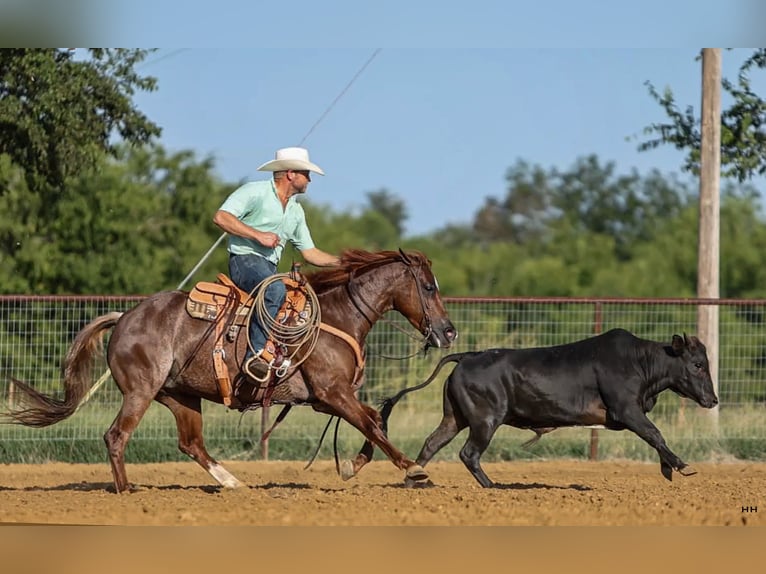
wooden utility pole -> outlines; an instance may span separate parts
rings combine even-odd
[[[698,298],[719,299],[720,194],[721,103],[721,85],[722,69],[720,48],[704,48],[702,54],[701,144],[700,158],[699,230],[698,251],[698,275],[697,294]],[[716,391],[718,395],[719,317],[719,307],[715,305],[701,305],[698,309],[698,336],[707,347],[710,370]],[[713,411],[712,418],[717,428],[718,410],[717,406]]]

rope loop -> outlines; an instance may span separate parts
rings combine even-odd
[[[314,349],[320,333],[321,311],[316,293],[307,281],[302,284],[306,297],[306,305],[297,322],[293,324],[282,322],[271,316],[266,307],[265,298],[266,289],[273,283],[287,278],[294,279],[294,275],[287,273],[281,273],[269,276],[256,286],[250,294],[253,299],[253,304],[248,316],[248,323],[254,319],[253,314],[263,329],[267,337],[276,344],[284,346],[287,350],[285,357],[290,359],[290,372],[294,372],[295,368],[305,361]],[[254,352],[249,336],[248,328],[248,347]],[[300,350],[303,354],[299,359],[295,359]],[[290,316],[289,312],[285,314],[285,320]],[[284,373],[282,379],[288,374]]]

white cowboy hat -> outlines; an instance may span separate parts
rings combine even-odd
[[[266,171],[303,170],[308,170],[324,176],[323,170],[315,164],[309,161],[308,150],[298,147],[289,147],[276,150],[275,159],[265,163],[256,169],[259,171]]]

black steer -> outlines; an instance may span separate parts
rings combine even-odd
[[[672,470],[682,471],[687,465],[668,448],[660,432],[645,414],[652,409],[660,393],[668,389],[709,409],[718,403],[710,373],[705,346],[695,337],[674,335],[670,344],[643,340],[622,329],[615,329],[603,334],[576,342],[544,348],[500,349],[452,354],[444,357],[427,380],[384,401],[381,413],[385,424],[394,405],[406,394],[429,384],[447,362],[458,363],[446,381],[444,388],[443,419],[426,440],[417,458],[417,464],[425,466],[432,457],[466,427],[470,429],[467,440],[460,452],[460,458],[479,483],[485,488],[493,484],[480,466],[480,457],[488,446],[497,428],[503,424],[535,431],[539,435],[559,427],[591,425],[601,425],[610,430],[631,430],[658,451],[662,473],[666,479],[672,480]]]

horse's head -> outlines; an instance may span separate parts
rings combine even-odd
[[[442,347],[448,348],[457,337],[457,332],[447,313],[440,295],[438,283],[431,269],[431,263],[423,254],[415,252],[409,255],[399,249],[400,259],[407,271],[405,278],[401,284],[401,288],[395,289],[393,295],[393,308],[404,316],[416,328],[426,337],[426,346]]]
[[[424,335],[426,346],[449,347],[457,336],[457,331],[450,320],[442,302],[437,282],[431,270],[431,262],[420,252],[387,251],[373,252],[351,249],[343,252],[340,266],[312,273],[307,277],[320,298],[323,317],[335,313],[344,313],[343,307],[336,306],[329,294],[338,293],[337,289],[341,287],[357,311],[356,316],[365,323],[364,335],[387,310],[396,310]]]

